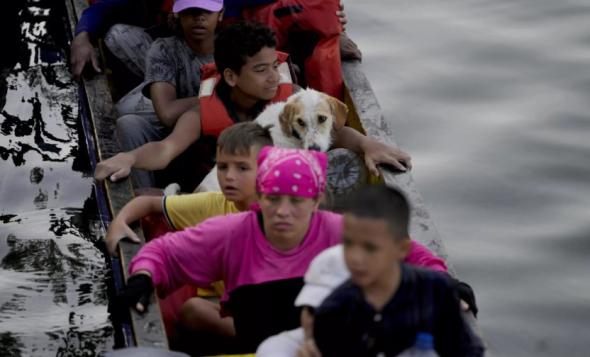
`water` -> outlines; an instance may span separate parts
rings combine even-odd
[[[365,69],[387,117],[391,119],[396,141],[413,156],[415,178],[447,246],[451,259],[461,278],[471,283],[476,290],[480,308],[479,324],[492,352],[499,356],[587,356],[590,333],[590,118],[590,2],[582,0],[456,1],[349,1],[344,2],[350,19],[348,31],[363,50]]]
[[[77,86],[72,80],[66,64],[66,47],[64,20],[59,10],[60,2],[32,0],[3,4],[2,23],[7,29],[1,39],[3,49],[0,93],[2,109],[0,113],[0,234],[0,356],[91,356],[111,348],[113,331],[107,312],[107,270],[103,254],[95,245],[104,231],[98,218],[91,174],[85,147],[80,134]]]

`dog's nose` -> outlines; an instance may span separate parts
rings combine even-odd
[[[317,151],[321,151],[321,149],[319,145],[314,144],[312,145],[307,149]]]

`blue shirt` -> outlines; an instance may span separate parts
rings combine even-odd
[[[314,322],[314,339],[324,357],[339,356],[396,356],[414,344],[416,336],[419,332],[428,332],[434,336],[435,348],[440,357],[483,356],[483,345],[464,320],[460,310],[459,300],[449,277],[442,273],[414,268],[407,265],[402,265],[402,275],[400,284],[394,295],[381,311],[377,311],[365,300],[362,290],[349,280],[335,290],[316,311]]]

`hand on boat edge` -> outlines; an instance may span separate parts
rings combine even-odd
[[[137,235],[129,225],[119,219],[115,218],[110,224],[107,231],[105,238],[104,237],[108,252],[113,256],[117,256],[117,246],[119,241],[126,238],[135,243],[140,243],[141,241]]]
[[[389,165],[402,172],[406,172],[412,168],[411,157],[402,150],[380,142],[374,139],[369,139],[364,142],[363,148],[365,164],[370,173],[376,176],[379,176],[379,171],[377,167],[379,165]]]
[[[151,295],[154,289],[151,277],[147,274],[141,273],[136,273],[128,278],[127,284],[123,291],[118,296],[120,303],[126,306],[132,307],[140,313],[143,313],[147,311]]]
[[[94,174],[95,179],[101,181],[108,177],[110,181],[115,182],[123,178],[127,177],[130,173],[133,166],[133,158],[129,154],[125,153],[120,153],[106,160],[99,162],[96,167]]]

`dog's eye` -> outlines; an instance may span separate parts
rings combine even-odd
[[[320,124],[325,122],[327,120],[327,116],[323,115],[318,115],[318,121]]]
[[[305,121],[303,119],[299,118],[298,117],[297,122],[300,126],[305,127],[306,125]]]

